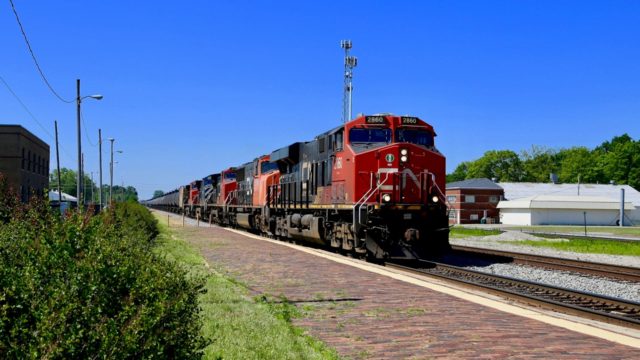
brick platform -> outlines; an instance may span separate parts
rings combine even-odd
[[[255,294],[283,295],[300,309],[304,315],[293,322],[337,350],[340,355],[352,358],[374,358],[387,359],[410,358],[422,359],[434,357],[480,359],[518,358],[523,359],[591,358],[602,359],[640,359],[640,350],[489,308],[448,295],[329,260],[276,244],[251,238],[219,228],[177,227],[177,219],[172,229],[200,249],[207,261],[223,269],[231,276],[247,284]]]

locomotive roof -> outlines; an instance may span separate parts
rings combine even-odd
[[[331,135],[335,133],[341,129],[344,128],[344,124],[342,124],[330,130],[320,134],[315,137],[314,140],[324,136]]]

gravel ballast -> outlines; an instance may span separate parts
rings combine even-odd
[[[511,277],[561,287],[640,302],[640,283],[604,278],[565,271],[542,269],[530,266],[504,263],[477,265],[464,266],[467,268],[492,274]],[[577,253],[547,248],[500,243],[502,241],[542,240],[532,235],[514,231],[508,231],[499,235],[480,237],[450,238],[450,243],[454,245],[469,246],[490,249],[548,256],[586,261],[613,264],[627,266],[640,267],[640,257],[629,256]],[[556,241],[566,241],[561,238]]]

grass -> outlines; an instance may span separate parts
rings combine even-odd
[[[462,238],[476,236],[485,236],[498,235],[502,233],[502,231],[495,229],[482,229],[470,228],[454,226],[450,230],[450,236],[454,238]]]
[[[559,250],[583,253],[591,253],[600,254],[619,255],[640,256],[640,242],[624,242],[596,239],[583,239],[569,238],[568,241],[546,240],[507,241],[500,242],[518,245],[525,245],[537,247],[544,247],[553,248]]]
[[[200,276],[206,279],[206,292],[201,295],[199,301],[202,310],[203,320],[202,335],[211,341],[204,354],[204,359],[338,359],[337,353],[320,341],[305,334],[303,329],[293,326],[290,320],[300,314],[299,310],[282,296],[277,297],[266,294],[251,298],[249,291],[245,285],[224,275],[209,266],[199,252],[167,228],[166,224],[160,221],[159,250],[169,258],[182,264],[189,270],[192,276]]]
[[[550,225],[548,226],[521,226],[505,227],[504,230],[519,230],[535,232],[566,233],[584,233],[584,226],[554,226]],[[640,227],[636,226],[632,227],[600,226],[588,226],[587,229],[588,234],[615,235],[635,236],[640,237]]]

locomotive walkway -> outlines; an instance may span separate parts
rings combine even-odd
[[[548,316],[487,299],[474,302],[464,298],[464,292],[436,284],[428,285],[426,281],[401,276],[376,266],[355,261],[356,266],[348,265],[349,259],[310,249],[300,251],[289,246],[218,227],[209,227],[203,222],[199,228],[193,226],[194,220],[187,220],[187,226],[183,228],[181,218],[172,215],[170,228],[201,251],[207,261],[226,271],[228,275],[248,285],[253,295],[266,294],[284,297],[300,309],[302,315],[294,319],[293,323],[337,350],[340,355],[351,358],[378,358],[382,359],[415,358],[419,359],[436,357],[478,359],[501,358],[583,358],[640,359],[640,339],[563,320],[548,320]]]

